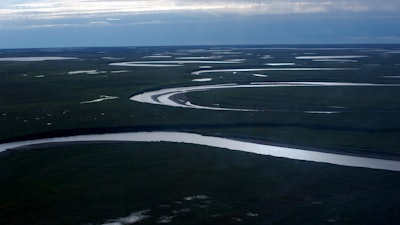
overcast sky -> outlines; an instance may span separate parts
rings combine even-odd
[[[400,43],[400,0],[285,0],[281,1],[273,0],[168,0],[52,0],[0,0],[0,48],[51,47],[112,46],[175,45],[278,44],[365,43]]]

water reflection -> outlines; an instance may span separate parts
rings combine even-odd
[[[301,149],[274,146],[263,144],[249,142],[245,141],[219,137],[206,136],[194,133],[176,132],[131,132],[127,133],[113,133],[107,134],[85,135],[42,139],[25,141],[0,144],[0,152],[9,151],[19,147],[24,147],[39,144],[90,141],[111,141],[144,142],[163,142],[184,143],[208,146],[252,153],[264,155],[299,160],[333,164],[337,165],[355,167],[368,168],[395,171],[400,171],[400,161],[354,156],[332,153],[320,152]]]

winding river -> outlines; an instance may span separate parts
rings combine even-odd
[[[239,84],[233,83],[221,84],[207,85],[193,86],[170,88],[163,89],[141,93],[133,96],[130,99],[137,102],[162,105],[176,107],[198,109],[214,110],[229,111],[261,111],[263,110],[253,109],[225,108],[220,107],[204,106],[194,104],[187,100],[183,100],[175,97],[181,94],[192,92],[196,92],[205,91],[216,89],[247,88],[259,88],[264,87],[266,88],[277,87],[332,87],[336,86],[343,87],[349,86],[368,87],[386,87],[395,86],[400,87],[400,85],[396,84],[384,84],[362,83],[329,82],[254,82],[247,84]]]
[[[309,150],[274,146],[226,138],[201,135],[202,134],[179,132],[130,132],[128,133],[117,133],[90,135],[83,135],[64,137],[41,139],[25,141],[0,144],[0,152],[9,151],[22,147],[26,147],[40,144],[96,141],[108,141],[131,142],[165,142],[193,144],[221,148],[270,156],[291,159],[339,165],[343,166],[367,168],[394,171],[400,171],[400,161],[347,155],[314,151]]]
[[[368,168],[395,171],[400,171],[400,161],[347,155],[344,154],[313,151],[302,149],[273,146],[264,144],[254,143],[250,141],[237,140],[220,137],[206,136],[194,133],[174,132],[131,132],[129,133],[116,133],[62,137],[32,140],[0,144],[0,152],[9,151],[21,147],[25,147],[39,144],[92,141],[111,141],[134,142],[168,142],[194,144],[215,147],[264,155],[292,159],[339,165],[344,166]],[[238,84],[232,83],[169,88],[146,92],[132,96],[131,100],[139,102],[177,107],[201,109],[218,110],[255,111],[252,109],[241,109],[225,108],[202,106],[193,104],[188,101],[183,101],[173,96],[189,92],[204,91],[215,89],[236,88],[282,87],[299,87],[328,86],[357,86],[361,87],[386,86],[400,86],[396,84],[351,83],[335,82],[255,82],[247,84]]]

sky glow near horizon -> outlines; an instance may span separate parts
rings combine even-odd
[[[93,0],[35,0],[2,0],[0,4],[0,48],[15,47],[53,47],[80,46],[167,45],[206,44],[260,44],[321,43],[400,43],[399,20],[400,1],[394,0],[373,1],[369,0],[339,0],[335,1],[313,0],[288,0],[284,1],[266,0],[245,1],[241,0],[209,0],[203,1],[185,0],[119,0],[115,1]],[[105,37],[98,37],[102,30]]]

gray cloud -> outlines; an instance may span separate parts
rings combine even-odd
[[[198,12],[223,14],[252,15],[285,14],[309,14],[339,12],[377,12],[381,11],[396,12],[400,10],[400,1],[396,0],[383,0],[379,1],[365,0],[288,0],[284,1],[270,0],[255,0],[251,1],[239,0],[208,0],[204,1],[194,0],[119,0],[112,1],[98,0],[27,0],[11,1],[5,0],[0,3],[0,22],[18,21],[25,20],[49,20],[75,18],[86,18],[103,17],[107,18],[130,15],[151,14],[157,13]]]

